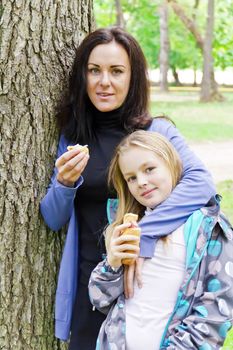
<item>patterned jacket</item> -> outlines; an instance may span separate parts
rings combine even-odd
[[[218,202],[215,198],[209,206],[195,212],[187,221],[184,228],[184,235],[187,249],[186,262],[186,271],[184,279],[177,296],[177,301],[172,314],[170,317],[161,340],[160,349],[177,350],[190,350],[194,349],[205,350],[217,350],[222,346],[228,331],[232,327],[233,311],[233,230],[230,224],[220,211]],[[99,263],[92,273],[89,284],[90,299],[93,305],[107,316],[100,330],[95,350],[125,350],[125,303],[123,291],[123,267],[115,271],[110,267],[106,260]]]

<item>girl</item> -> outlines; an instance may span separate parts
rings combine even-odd
[[[135,285],[134,297],[126,300],[123,293],[123,273],[122,258],[135,259],[139,253],[137,246],[131,243],[138,241],[133,235],[121,235],[123,230],[130,227],[130,224],[122,224],[124,214],[128,212],[137,213],[142,220],[144,215],[151,217],[154,209],[169,197],[180,179],[182,170],[180,158],[172,145],[161,134],[142,131],[136,131],[124,139],[118,147],[110,167],[109,178],[117,191],[119,202],[115,220],[106,230],[106,240],[107,256],[92,272],[89,284],[89,293],[92,304],[107,316],[99,332],[96,349],[154,350],[159,349],[220,349],[226,336],[227,331],[231,328],[233,307],[233,269],[233,257],[232,228],[219,211],[218,197],[212,199],[208,206],[193,213],[186,223],[165,237],[161,234],[148,237],[148,243],[154,250],[153,258],[145,260],[142,271],[143,281],[142,289]]]

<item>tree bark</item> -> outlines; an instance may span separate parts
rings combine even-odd
[[[201,49],[203,56],[203,62],[205,59],[204,55],[205,56],[207,52],[207,47],[209,44],[207,45],[208,38],[203,39],[199,31],[195,22],[195,20],[191,20],[185,13],[182,7],[174,0],[167,0],[168,4],[169,3],[176,14],[180,19],[188,30],[192,33],[196,41],[197,46]],[[214,67],[212,63],[210,71],[210,78],[211,76],[210,82],[211,86],[210,88],[211,92],[209,100],[210,101],[216,100],[221,101],[223,100],[223,96],[221,94],[218,90],[218,86],[215,80],[214,73]],[[211,23],[208,23],[208,18],[207,23],[207,27],[210,26],[210,28],[206,28],[206,36],[208,32],[208,36],[209,34],[209,30],[211,30]],[[209,2],[208,5],[208,11],[210,11],[209,6]],[[203,70],[203,78],[206,73],[205,74]],[[201,96],[200,100],[204,102]],[[206,103],[208,101],[206,100],[205,100]],[[213,1],[215,0],[210,0]],[[212,45],[212,40],[211,43]],[[209,18],[209,14],[208,17]]]
[[[204,43],[203,67],[203,75],[201,87],[201,91],[200,100],[203,102],[207,102],[216,100],[220,100],[222,99],[218,93],[217,84],[214,77],[214,68],[212,51],[212,47],[214,27],[214,0],[208,0],[208,8],[206,28],[206,33]]]
[[[167,78],[169,66],[169,42],[168,21],[168,9],[167,2],[163,1],[160,7],[160,54],[159,58],[160,66],[160,90],[164,92],[168,92],[168,78]]]
[[[176,86],[180,86],[182,85],[179,79],[179,77],[178,73],[176,69],[177,68],[173,66],[171,67],[172,71],[173,77],[175,81]]]
[[[124,28],[125,28],[125,22],[122,9],[121,2],[120,0],[115,0],[116,14],[116,25],[121,27]]]
[[[2,112],[0,123],[0,241],[0,349],[5,350],[55,350],[64,348],[54,337],[54,323],[53,319],[54,299],[58,266],[60,261],[63,239],[63,234],[51,232],[45,225],[39,213],[39,203],[44,194],[52,172],[58,139],[58,132],[55,122],[55,107],[61,91],[65,88],[75,49],[84,35],[92,29],[93,21],[92,0],[63,0],[59,1],[39,0],[18,0],[14,1],[2,0],[1,39],[1,52],[0,56],[1,72],[1,106]]]

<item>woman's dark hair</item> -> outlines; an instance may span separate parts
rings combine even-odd
[[[119,27],[111,27],[98,29],[90,34],[85,38],[77,49],[71,73],[68,92],[64,105],[60,107],[57,116],[59,126],[69,141],[85,143],[93,136],[92,117],[92,107],[86,91],[87,85],[86,75],[87,71],[87,65],[90,53],[98,45],[103,44],[107,44],[114,41],[121,45],[126,51],[128,55],[131,67],[131,77],[128,95],[121,107],[122,123],[123,127],[128,131],[132,131],[136,129],[144,129],[150,125],[152,119],[148,112],[149,90],[149,83],[147,73],[147,64],[143,53],[137,41],[128,33]]]

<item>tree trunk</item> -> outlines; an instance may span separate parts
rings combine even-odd
[[[58,138],[58,133],[55,122],[55,105],[65,85],[74,55],[75,48],[86,33],[92,29],[93,13],[91,0],[72,0],[50,1],[46,0],[16,1],[2,0],[1,39],[1,101],[2,115],[0,121],[0,237],[1,242],[0,247],[0,350],[55,350],[64,348],[54,337],[54,324],[53,317],[54,301],[57,273],[62,247],[63,235],[52,232],[46,227],[39,213],[39,203],[49,182],[53,167]]]
[[[116,25],[121,27],[124,28],[125,28],[125,23],[122,9],[121,2],[120,0],[115,0],[116,14]]]
[[[160,66],[160,90],[164,92],[168,91],[168,81],[167,77],[169,66],[169,43],[168,22],[168,9],[167,2],[163,1],[160,7],[160,54],[159,58]]]
[[[195,20],[190,20],[192,19],[188,18],[183,9],[175,0],[167,0],[168,4],[169,3],[176,14],[180,19],[185,26],[193,35],[196,41],[197,46],[201,49],[203,56],[203,62],[207,46],[206,47],[207,43],[206,43],[208,39],[203,39],[196,25]],[[211,101],[214,100],[219,100],[219,101],[223,100],[223,96],[221,94],[218,90],[218,87],[214,77],[214,67],[212,63],[211,66],[210,70],[211,82]],[[211,28],[211,24],[209,24],[210,28],[206,30],[206,34]],[[210,11],[210,9],[207,10]],[[204,71],[203,74],[204,76]]]
[[[208,8],[206,28],[206,33],[204,43],[203,71],[203,75],[201,87],[201,93],[200,100],[203,102],[207,102],[221,99],[218,92],[217,84],[214,77],[214,68],[212,51],[212,47],[214,27],[214,0],[208,0]]]
[[[193,68],[194,78],[193,83],[193,87],[196,87],[197,85],[197,71],[196,67]]]
[[[171,67],[172,71],[173,77],[175,81],[175,85],[177,86],[181,86],[182,85],[179,79],[179,77],[178,73],[176,69],[177,68],[173,66]]]

